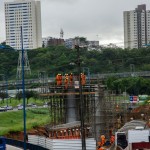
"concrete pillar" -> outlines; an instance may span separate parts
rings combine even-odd
[[[67,104],[66,109],[67,113],[65,114],[67,114],[66,119],[66,123],[70,123],[76,121],[77,121],[76,105],[76,103],[75,94],[70,94],[72,95],[67,95],[67,99],[66,106]],[[75,89],[68,89],[68,92],[73,93],[75,93]]]

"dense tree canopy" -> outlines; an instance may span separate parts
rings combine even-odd
[[[130,66],[134,64],[134,71],[146,71],[150,70],[150,48],[134,49],[130,50],[128,49],[114,48],[116,49],[108,48],[104,48],[106,49],[98,50],[94,50],[80,49],[80,54],[82,65],[82,67],[87,67],[90,69],[90,73],[94,74],[97,73],[105,73],[120,72],[131,71]],[[77,60],[77,51],[74,49],[68,49],[62,46],[51,46],[53,47],[43,48],[28,51],[28,56],[32,73],[33,74],[29,77],[38,77],[38,73],[41,71],[45,71],[48,75],[49,76],[54,76],[58,73],[62,73],[62,74],[71,72],[75,73],[77,72],[77,68],[76,64]],[[16,76],[16,72],[19,54],[18,51],[10,50],[0,50],[0,74],[7,74],[8,78],[13,78],[13,80]],[[70,65],[73,64],[75,65]]]
[[[136,77],[120,78],[118,79],[114,77],[111,77],[107,79],[106,84],[108,88],[109,89],[115,91],[116,91],[116,93],[122,92],[121,93],[126,91],[128,94],[133,95],[146,94],[150,95],[150,79],[146,79],[141,77]]]

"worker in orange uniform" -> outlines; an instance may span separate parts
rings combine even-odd
[[[103,150],[105,149],[101,147],[97,150]]]
[[[102,135],[100,137],[100,142],[98,142],[98,150],[103,150],[103,148],[102,148],[106,141],[105,137],[106,136]]]
[[[73,84],[73,74],[71,72],[69,78],[70,82],[70,86],[74,85]]]
[[[58,87],[60,83],[59,82],[59,74],[56,75],[56,81]]]
[[[97,150],[99,150],[101,147],[101,142],[98,142],[97,145]]]
[[[68,83],[69,77],[68,79],[68,74],[65,74],[64,85],[65,83],[65,89],[69,88],[68,87]]]
[[[62,84],[62,74],[60,74],[59,77],[59,82],[61,86]]]
[[[105,136],[103,135],[101,135],[101,146],[103,146],[105,144],[106,140]]]
[[[56,78],[57,86],[63,85],[62,84],[62,75],[61,74],[57,74]]]
[[[81,84],[84,85],[85,85],[86,81],[86,77],[83,72],[82,74],[81,72]]]
[[[115,136],[113,134],[110,138],[110,142],[112,145],[115,141]]]

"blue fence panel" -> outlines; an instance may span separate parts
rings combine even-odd
[[[14,146],[19,148],[23,148],[24,146],[24,142],[11,139],[6,139],[6,144]],[[26,143],[26,148],[30,150],[50,150],[48,149],[37,145],[29,144],[31,143]]]

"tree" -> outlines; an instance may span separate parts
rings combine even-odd
[[[4,99],[8,97],[7,93],[3,92],[0,92],[0,98],[1,98],[3,103],[4,103]]]
[[[37,99],[38,95],[38,93],[34,91],[25,91],[25,96],[27,100],[27,104],[28,104],[28,100],[32,97],[36,99]],[[16,98],[20,101],[22,97],[22,91],[21,91],[16,94]]]
[[[1,45],[6,45],[6,42],[2,42]]]
[[[22,91],[18,92],[16,95],[16,99],[18,99],[20,101],[22,97]]]
[[[113,90],[120,91],[118,90],[123,91],[125,91],[126,88],[127,93],[131,95],[147,94],[149,95],[150,93],[150,80],[148,79],[147,79],[140,77],[136,77],[120,78],[118,79],[113,77],[109,77],[111,78],[108,78],[106,82],[108,89]]]

